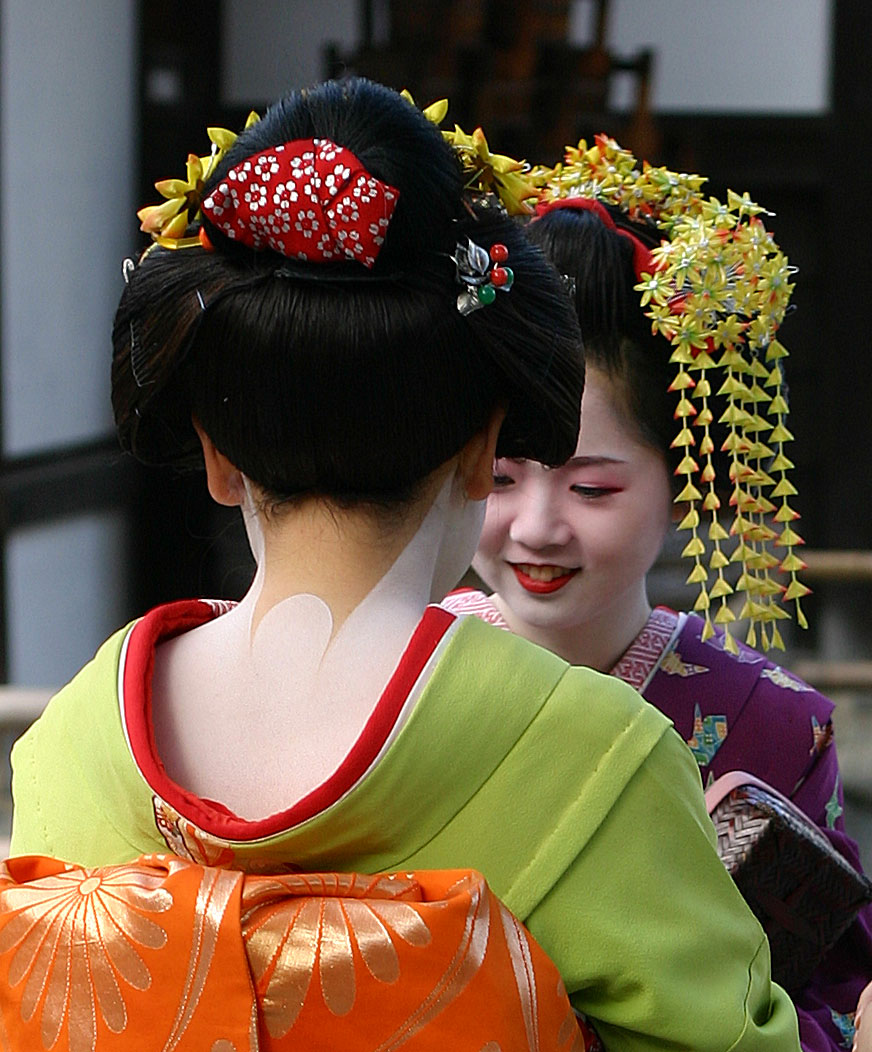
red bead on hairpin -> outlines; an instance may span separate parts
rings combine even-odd
[[[452,259],[455,263],[458,281],[465,289],[457,296],[457,309],[462,315],[467,315],[483,306],[488,306],[494,302],[497,291],[508,292],[513,284],[514,276],[512,269],[501,265],[509,259],[508,247],[501,243],[496,243],[487,251],[467,237],[464,242],[458,242]]]

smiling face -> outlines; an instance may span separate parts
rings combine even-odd
[[[582,402],[580,436],[575,456],[565,465],[553,470],[533,461],[498,460],[495,464],[495,490],[490,497],[474,568],[495,592],[495,601],[512,629],[575,662],[604,666],[617,659],[641,629],[649,613],[645,579],[660,550],[671,520],[672,494],[664,454],[644,442],[620,405],[612,382],[602,371],[589,367]]]

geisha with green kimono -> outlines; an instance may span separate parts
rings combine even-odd
[[[471,193],[455,151],[408,100],[368,82],[351,80],[287,96],[235,140],[205,181],[196,217],[182,180],[163,183],[167,204],[144,216],[158,243],[130,268],[114,328],[113,398],[121,445],[145,461],[204,467],[213,499],[241,509],[258,568],[240,604],[198,599],[159,607],[114,635],[15,747],[13,851],[121,873],[144,854],[151,884],[137,901],[156,912],[172,891],[153,870],[200,874],[195,929],[206,940],[220,888],[226,905],[262,879],[295,882],[314,872],[391,873],[404,882],[419,871],[476,868],[554,962],[574,1007],[587,1015],[607,1049],[797,1050],[796,1018],[786,994],[771,982],[766,938],[717,859],[693,760],[667,721],[625,684],[569,665],[526,641],[434,606],[456,582],[475,550],[496,454],[560,464],[575,446],[583,372],[577,324],[558,277],[491,195],[500,179]],[[30,957],[23,949],[48,922],[33,900],[33,882],[55,879],[24,859],[0,878],[0,982],[27,1003],[20,1018],[48,1020],[42,1038],[61,1032],[67,1004],[48,1006],[39,977],[66,944],[47,937]],[[535,1019],[559,984],[522,985],[526,951],[514,959],[527,1029],[521,1047],[569,1047],[576,1038],[535,1035]],[[494,1047],[477,1036],[486,1014],[469,1016],[469,1044],[429,1026],[403,1035],[410,1047]],[[338,1025],[355,973],[321,967],[321,990]],[[371,922],[348,946],[362,979],[380,969],[374,947],[386,945]],[[281,1010],[270,977],[278,956],[253,973],[260,1021]],[[110,1007],[97,985],[93,1048],[110,1047]],[[309,957],[339,961],[337,944],[313,933]],[[93,894],[103,876],[77,868],[80,894]],[[463,962],[474,955],[481,912],[471,919]],[[528,944],[505,914],[502,930],[515,949]],[[222,1050],[232,1045],[217,1022],[207,1034]],[[118,983],[130,1004],[148,990]],[[192,969],[186,1006],[205,972]],[[440,990],[456,994],[460,964]],[[195,1009],[181,1007],[173,1035]],[[80,966],[95,968],[101,944]]]

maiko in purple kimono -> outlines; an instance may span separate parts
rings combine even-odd
[[[856,843],[844,832],[843,795],[831,720],[834,704],[808,684],[740,642],[737,655],[724,649],[722,634],[702,641],[703,619],[659,606],[610,673],[632,685],[651,703],[669,717],[697,760],[705,786],[729,771],[743,770],[761,779],[793,800],[820,828],[837,850],[857,868],[861,867]],[[854,1031],[853,1016],[858,997],[872,977],[872,907],[865,909],[822,961],[808,986],[792,995],[798,1015],[802,1045],[806,1052],[827,1052],[851,1047]],[[457,591],[443,602],[451,611],[470,613],[508,630],[509,626],[489,598],[477,591]]]

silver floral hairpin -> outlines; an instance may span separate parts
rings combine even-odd
[[[487,250],[467,237],[457,243],[454,254],[451,258],[455,264],[457,281],[464,288],[457,296],[457,310],[465,316],[494,302],[497,291],[506,292],[510,290],[514,280],[513,270],[504,265],[509,255],[508,249],[503,243],[495,243]]]

